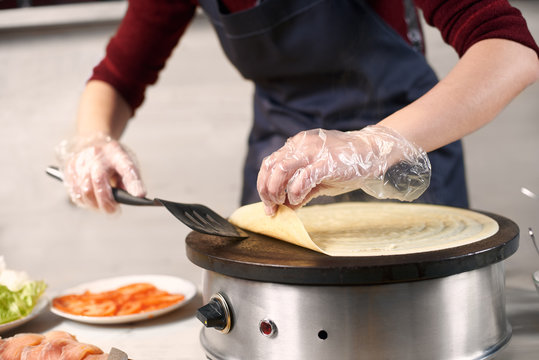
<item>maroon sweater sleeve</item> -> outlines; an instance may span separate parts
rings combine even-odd
[[[526,22],[520,11],[509,4],[507,0],[415,0],[416,5],[422,9],[427,23],[438,28],[441,32],[444,41],[454,47],[460,57],[474,44],[481,40],[492,38],[500,38],[515,41],[533,49],[539,54],[539,49],[528,29]]]
[[[157,81],[159,71],[163,69],[166,62],[195,13],[196,5],[188,0],[130,0],[127,11],[116,33],[110,40],[107,46],[105,58],[95,67],[90,80],[102,80],[113,86],[124,98],[134,111],[140,106],[144,99],[144,93],[147,86]]]

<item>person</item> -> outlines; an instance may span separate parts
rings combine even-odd
[[[226,55],[242,76],[254,82],[253,109],[254,116],[244,170],[242,205],[263,200],[267,215],[273,215],[280,204],[296,208],[322,195],[351,200],[364,200],[368,196],[468,207],[461,138],[488,123],[516,96],[539,77],[538,48],[521,13],[505,0],[338,0],[198,0],[131,0],[119,28],[108,44],[106,56],[96,67],[82,94],[78,112],[76,137],[63,142],[58,151],[70,197],[79,205],[114,213],[118,207],[111,194],[111,185],[122,187],[135,196],[145,196],[145,188],[132,155],[119,140],[127,124],[143,101],[146,87],[154,83],[200,5],[208,16]],[[418,7],[427,23],[438,28],[443,38],[459,55],[458,62],[445,78],[439,80],[425,60]]]

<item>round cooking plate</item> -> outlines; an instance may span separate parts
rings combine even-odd
[[[192,232],[186,237],[187,256],[195,264],[205,269],[229,276],[259,281],[311,285],[360,285],[422,280],[448,276],[480,268],[504,260],[518,249],[519,228],[513,221],[501,216],[482,212],[499,223],[499,231],[491,237],[466,245],[435,251],[398,255],[354,257],[332,257],[259,234],[249,232],[249,239],[238,240]]]

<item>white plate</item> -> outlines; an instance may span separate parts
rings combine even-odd
[[[0,325],[0,333],[2,333],[26,323],[36,317],[47,307],[48,303],[48,299],[44,296],[42,296],[37,303],[30,314],[22,318],[6,323]]]
[[[73,288],[64,291],[57,296],[61,296],[71,294],[81,294],[87,291],[95,293],[113,290],[126,285],[143,282],[152,284],[159,289],[174,294],[182,294],[185,296],[184,300],[165,308],[141,313],[117,316],[105,316],[101,317],[76,315],[64,312],[52,306],[52,300],[50,308],[51,312],[68,319],[81,322],[95,324],[115,324],[133,322],[154,318],[176,309],[186,304],[196,295],[197,291],[196,286],[192,283],[188,281],[177,277],[165,275],[133,275],[104,279],[82,284]]]

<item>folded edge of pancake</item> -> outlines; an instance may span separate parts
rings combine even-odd
[[[274,216],[267,216],[264,211],[263,203],[261,202],[239,207],[228,219],[231,223],[243,229],[272,237],[322,253],[329,254],[324,251],[313,242],[295,211],[286,206],[280,206]]]

